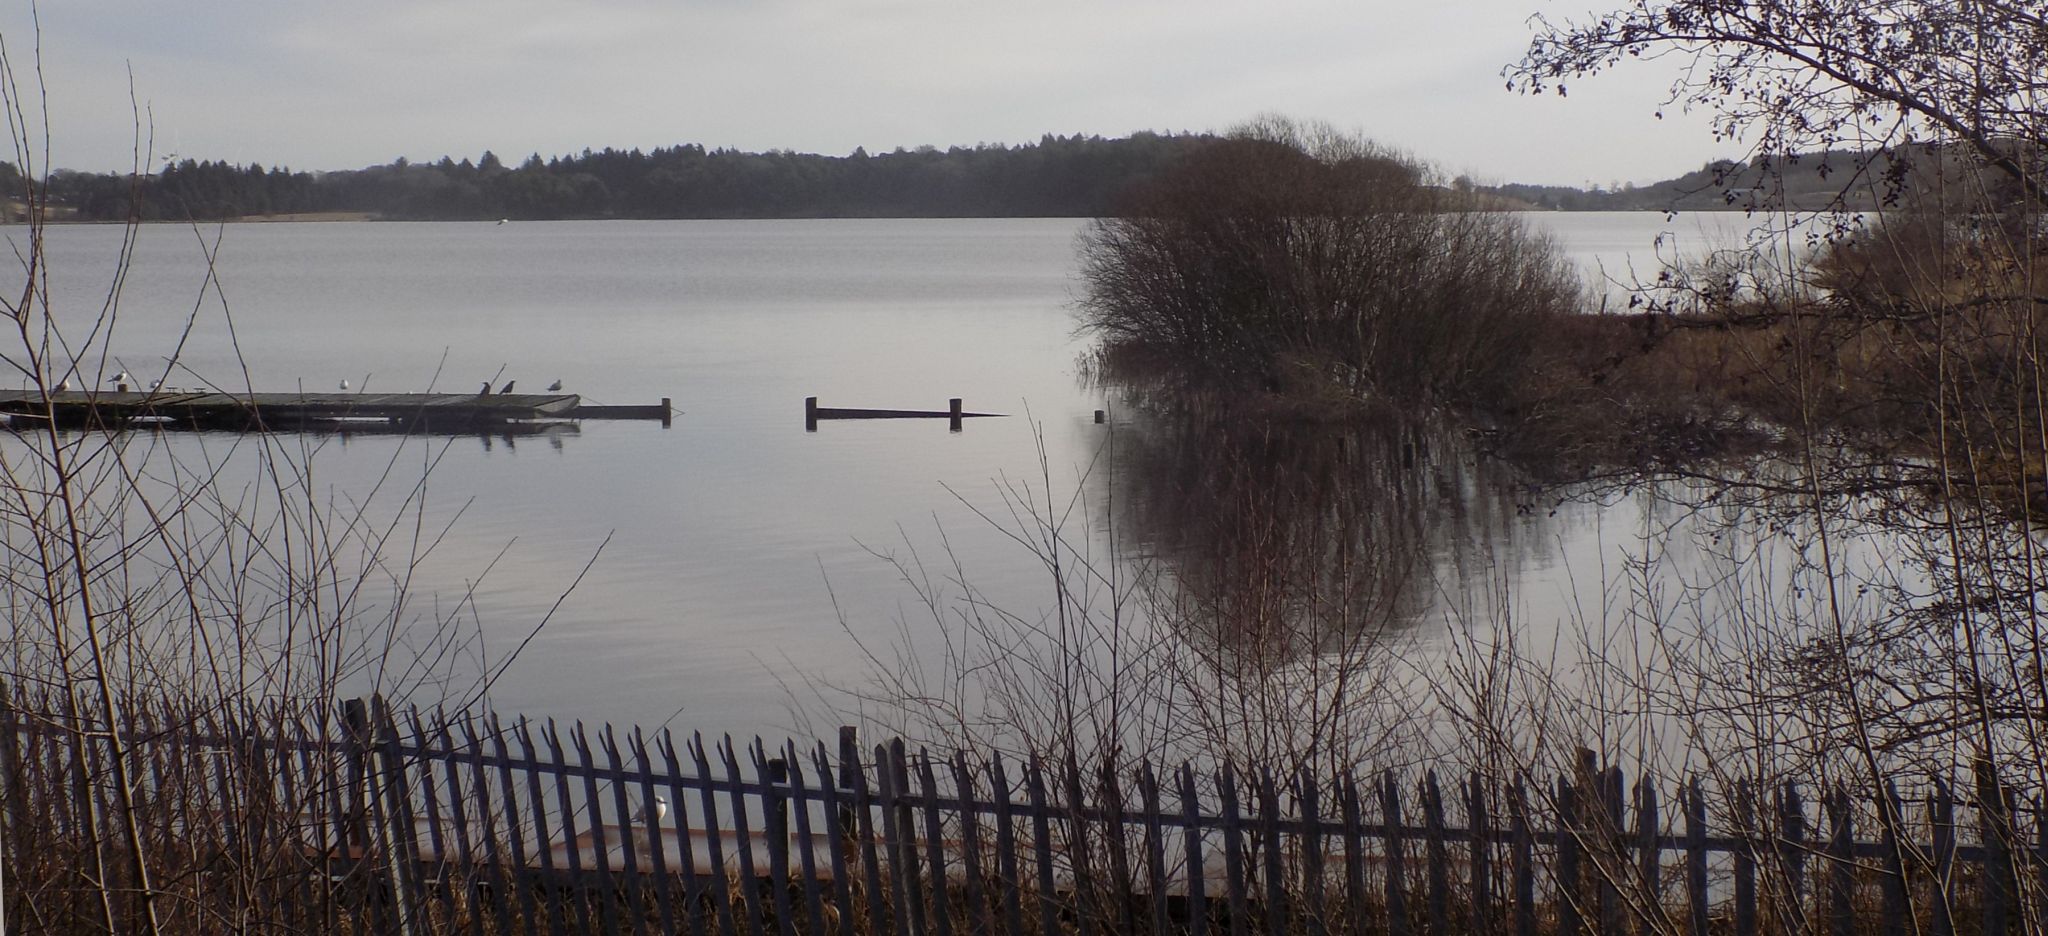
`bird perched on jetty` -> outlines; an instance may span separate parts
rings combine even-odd
[[[338,385],[338,389],[342,391],[346,391],[350,389],[351,385],[349,379],[343,378]]]
[[[509,380],[498,390],[499,394],[509,394],[511,393],[516,382],[516,378],[515,380]]]
[[[70,380],[68,377],[61,380],[55,389],[60,392],[67,392],[72,389]]]
[[[668,812],[668,805],[665,799],[658,795],[653,798],[651,806],[644,804],[635,817],[636,821],[644,825],[656,820],[665,818]]]
[[[482,385],[479,395],[490,395],[491,391],[491,384],[486,380]]]
[[[563,380],[557,379],[546,388],[550,392],[558,392],[562,390],[563,386]]]
[[[123,370],[107,380],[108,383],[117,384],[124,384],[130,379],[127,372]]]

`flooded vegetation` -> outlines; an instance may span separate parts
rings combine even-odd
[[[1113,372],[1129,378],[1141,369],[1184,394],[1258,396],[1328,414],[1370,401],[1480,404],[1510,389],[1541,324],[1578,311],[1578,284],[1551,242],[1510,213],[1485,209],[1482,200],[1445,189],[1427,168],[1327,129],[1270,119],[1187,157],[1128,197],[1123,212],[1091,224],[1080,248],[1085,294],[1078,300],[1084,329],[1097,338]]]

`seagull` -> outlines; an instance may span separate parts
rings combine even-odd
[[[156,381],[154,380],[149,383],[148,387],[151,392],[157,391],[161,385],[161,381]]]
[[[129,374],[124,370],[119,372],[108,380],[109,383],[118,384],[126,383],[129,379]]]
[[[508,381],[498,390],[499,394],[510,394],[512,391],[517,379]],[[486,388],[489,386],[486,383]]]
[[[563,386],[563,380],[557,379],[546,388],[550,392],[558,392],[562,390]]]
[[[55,389],[60,392],[67,392],[72,389],[70,379],[67,377],[60,381]]]
[[[644,804],[635,817],[636,821],[644,825],[665,818],[668,813],[668,805],[665,799],[658,795],[653,798],[651,811],[653,817],[649,817],[650,809]]]
[[[350,389],[350,381],[345,378],[340,381],[338,386],[339,390],[346,391]]]
[[[488,381],[485,381],[482,385],[479,395],[489,395],[491,392],[491,387]]]

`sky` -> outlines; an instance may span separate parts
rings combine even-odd
[[[1328,122],[1477,181],[1580,185],[1658,181],[1740,149],[1714,140],[1705,115],[1663,105],[1676,63],[1647,61],[1571,85],[1569,98],[1510,93],[1500,71],[1528,45],[1530,16],[1585,17],[1592,9],[1540,0],[1005,0],[351,0],[347,3],[241,0],[188,3],[46,0],[37,12],[53,166],[98,171],[129,169],[138,135],[130,91],[153,129],[149,162],[191,157],[315,171],[494,152],[510,164],[528,155],[677,145],[826,153],[1037,141],[1044,133],[1123,136],[1135,131],[1219,131],[1266,112]],[[7,0],[0,28],[17,81],[32,92],[38,32],[28,4]]]

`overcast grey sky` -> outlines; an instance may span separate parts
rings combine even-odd
[[[1573,85],[1569,99],[1510,94],[1498,71],[1527,44],[1529,15],[1586,13],[1548,0],[1008,0],[581,0],[352,0],[346,3],[234,0],[185,3],[48,0],[40,11],[55,165],[92,170],[126,169],[133,149],[127,73],[153,115],[156,153],[326,170],[494,151],[503,159],[691,142],[749,150],[777,148],[819,153],[1035,141],[1042,133],[1124,135],[1136,130],[1219,130],[1264,111],[1326,121],[1481,180],[1580,184],[1663,179],[1735,150],[1712,140],[1703,115],[1655,115],[1674,66],[1653,62]],[[0,22],[22,81],[34,39],[26,4],[17,2]]]

